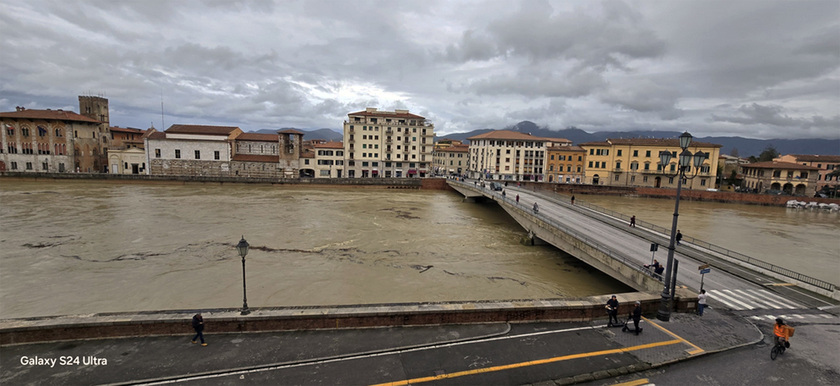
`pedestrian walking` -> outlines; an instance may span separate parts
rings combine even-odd
[[[639,323],[641,318],[642,311],[641,310],[640,302],[636,300],[635,305],[635,307],[632,313],[632,316],[634,324],[635,330],[635,334],[637,335],[642,331],[639,327]]]
[[[608,326],[615,326],[620,324],[617,317],[617,313],[619,305],[616,295],[612,295],[612,297],[607,301],[606,306],[607,311],[609,316]],[[612,323],[614,319],[615,323]]]
[[[630,219],[630,222],[629,226],[631,227],[635,227],[636,225],[636,218],[634,214]]]
[[[573,194],[571,197],[571,205],[574,205],[575,200],[575,196]]]
[[[192,326],[196,333],[191,342],[196,345],[198,339],[200,339],[202,346],[207,346],[203,335],[204,325],[204,321],[202,316],[199,312],[198,314],[194,315],[192,319]]]
[[[680,231],[681,230],[678,230],[676,236],[676,243],[677,245],[681,245],[681,241],[683,236],[682,235]]]
[[[702,317],[707,303],[707,297],[706,292],[705,290],[701,290],[699,295],[698,296],[698,315]]]
[[[516,202],[518,205],[519,201],[519,196],[517,193],[516,198]]]

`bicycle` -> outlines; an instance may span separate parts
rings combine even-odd
[[[774,345],[774,346],[771,350],[770,357],[771,355],[771,360],[775,360],[779,354],[783,354],[785,352],[786,348],[785,341],[780,340],[779,342]]]

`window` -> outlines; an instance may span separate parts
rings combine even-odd
[[[195,159],[197,160],[201,159],[200,152],[200,150],[195,150]]]
[[[633,150],[633,157],[638,157],[638,150]]]
[[[160,158],[161,156],[161,150],[159,149],[155,149],[155,158]]]
[[[10,136],[14,136],[14,128],[9,126],[7,126],[7,135]]]
[[[25,128],[21,128],[21,132],[24,137],[28,137],[29,135],[29,129],[24,127]]]
[[[42,164],[42,170],[44,171],[48,171],[49,169],[49,165],[47,161],[44,161]]]
[[[622,156],[622,150],[620,149],[618,150],[617,151],[617,156]]]
[[[11,163],[10,161],[10,169],[13,170],[17,170],[18,168],[17,162],[12,161]]]
[[[176,149],[175,152],[175,157],[176,159],[180,159],[181,158],[180,149]]]
[[[652,151],[648,150],[647,149],[645,157],[649,158],[651,156],[651,152]]]
[[[214,151],[214,159],[216,160],[220,160],[220,151]]]
[[[33,170],[32,162],[26,162],[26,170]]]

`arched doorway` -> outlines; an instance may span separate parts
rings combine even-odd
[[[655,188],[660,188],[661,186],[661,177],[658,177],[658,175],[655,179]]]
[[[596,173],[593,177],[592,184],[594,185],[598,185],[599,183],[599,175],[597,174]]]

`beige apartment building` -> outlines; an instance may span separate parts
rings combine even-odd
[[[801,196],[810,196],[814,194],[820,168],[788,162],[768,161],[742,165],[745,187],[757,193],[782,193]]]
[[[468,172],[470,178],[482,178],[498,180],[523,181],[545,181],[546,149],[557,146],[571,146],[571,141],[560,138],[544,138],[509,130],[496,130],[467,138],[470,142],[469,149],[469,165]]]
[[[465,145],[460,143],[451,143],[447,146],[436,146],[433,157],[434,161],[434,174],[439,176],[458,175],[463,175],[467,169],[469,161],[469,145]]]
[[[380,111],[375,108],[367,108],[366,110],[348,114],[348,120],[344,122],[343,135],[346,177],[353,178],[400,178],[425,177],[430,175],[432,171],[434,140],[434,125],[423,117],[409,112],[409,110]]]
[[[116,174],[146,174],[146,157],[144,147],[144,135],[147,131],[133,128],[126,128],[115,126],[110,126],[110,143],[107,149],[108,167],[109,173]]]
[[[815,167],[819,170],[816,182],[813,186],[814,188],[814,193],[826,187],[832,190],[836,190],[840,184],[840,177],[831,175],[833,171],[840,170],[840,156],[830,155],[801,155],[791,154],[774,158],[774,161],[794,163],[802,165]]]
[[[342,142],[330,142],[318,140],[312,142],[311,145],[314,156],[314,178],[344,178],[344,146]]]
[[[632,139],[608,139],[602,142],[591,142],[579,144],[586,152],[585,183],[595,185],[661,187],[676,188],[678,182],[676,178],[678,157],[682,150],[679,146],[679,139],[666,139],[634,138]],[[692,152],[703,151],[709,155],[696,174],[692,164],[685,175],[697,177],[685,180],[683,187],[687,189],[711,189],[715,187],[721,145],[694,141],[687,150]],[[668,151],[672,153],[670,164],[663,169],[659,164],[660,160],[659,155],[660,151]]]

